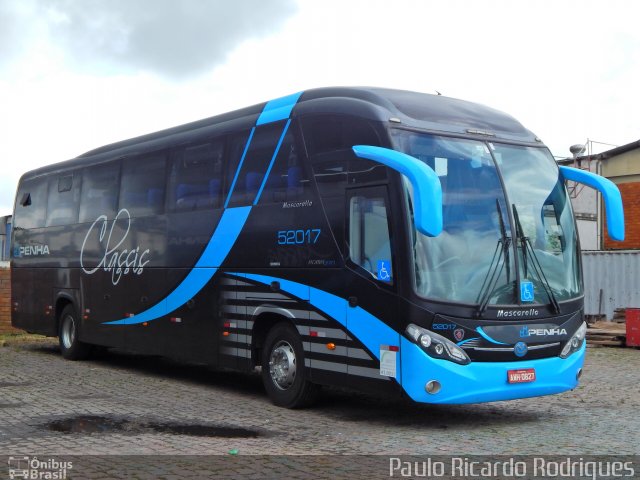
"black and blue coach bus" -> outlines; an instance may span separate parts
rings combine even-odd
[[[260,366],[267,393],[275,404],[292,408],[312,403],[321,385],[339,385],[403,396],[425,403],[471,403],[553,394],[576,387],[585,355],[585,331],[579,240],[564,180],[580,181],[603,192],[609,234],[620,241],[624,235],[622,205],[616,185],[589,172],[558,166],[542,142],[512,117],[481,105],[442,96],[374,88],[325,88],[302,92],[248,108],[99,148],[76,158],[28,172],[20,180],[15,203],[12,254],[12,325],[31,332],[58,337],[65,358],[84,359],[94,346],[114,347],[248,372]]]

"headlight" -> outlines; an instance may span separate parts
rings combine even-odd
[[[470,359],[464,350],[451,341],[433,332],[413,324],[409,324],[406,329],[405,333],[430,356],[436,358],[450,361],[464,365],[470,363]]]
[[[584,321],[574,334],[567,342],[564,347],[560,355],[561,358],[566,358],[581,348],[586,335],[587,329],[587,325]]]

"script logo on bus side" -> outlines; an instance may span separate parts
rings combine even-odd
[[[532,308],[525,310],[518,310],[520,309],[509,310],[499,309],[497,312],[497,317],[528,317],[535,316],[539,315],[539,310]]]
[[[284,201],[282,205],[283,210],[284,209],[291,208],[296,208],[311,207],[313,206],[313,202],[314,201],[306,199],[308,200],[300,201],[296,201],[290,202]]]
[[[80,254],[80,265],[86,274],[90,275],[102,268],[106,272],[112,272],[112,285],[117,285],[123,276],[132,273],[138,275],[142,274],[145,266],[150,260],[144,258],[150,253],[149,249],[141,250],[140,246],[130,249],[119,249],[127,238],[131,225],[131,218],[127,209],[121,209],[111,223],[106,215],[101,215],[94,221],[85,237]],[[98,233],[98,240],[104,249],[103,256],[95,268],[85,268],[84,252],[89,236]],[[115,228],[118,222],[126,227],[120,239],[113,238]],[[106,243],[102,242],[106,239]]]

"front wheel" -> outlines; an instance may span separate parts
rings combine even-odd
[[[60,317],[59,328],[59,343],[61,351],[63,357],[70,360],[81,360],[86,358],[90,355],[91,345],[84,343],[79,340],[79,318],[73,306],[68,304],[63,310]]]
[[[262,379],[268,395],[275,405],[290,408],[299,408],[311,405],[316,399],[320,389],[319,385],[314,384],[307,379],[308,372],[304,364],[304,353],[301,341],[297,331],[288,323],[282,322],[272,328],[266,338],[262,354]]]

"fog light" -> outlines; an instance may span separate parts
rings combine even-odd
[[[579,368],[576,374],[576,380],[579,380],[582,374],[582,368]]]
[[[437,394],[441,389],[441,383],[435,380],[430,380],[432,381],[427,382],[425,386],[425,389],[427,393],[432,394]]]

